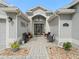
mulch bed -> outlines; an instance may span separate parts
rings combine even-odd
[[[25,48],[21,48],[21,49],[15,52],[14,52],[9,48],[6,49],[1,51],[0,52],[0,56],[27,56],[29,53],[29,49]]]
[[[47,47],[50,59],[79,59],[79,49],[73,48],[69,51],[65,51],[63,48],[55,47],[48,47],[48,49]]]

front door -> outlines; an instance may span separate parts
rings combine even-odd
[[[34,34],[37,35],[42,35],[44,27],[44,24],[34,24]]]

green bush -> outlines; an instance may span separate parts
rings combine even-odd
[[[70,50],[71,47],[72,49],[72,46],[70,42],[66,42],[63,44],[63,48],[66,50]]]
[[[13,43],[12,42],[11,47],[12,49],[19,48],[20,48],[20,45],[17,41]]]

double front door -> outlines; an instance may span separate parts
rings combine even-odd
[[[37,35],[42,35],[42,34],[44,30],[44,24],[34,24],[34,34]]]

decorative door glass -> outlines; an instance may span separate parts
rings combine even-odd
[[[44,24],[34,24],[34,34],[37,35],[42,35],[44,27]]]

